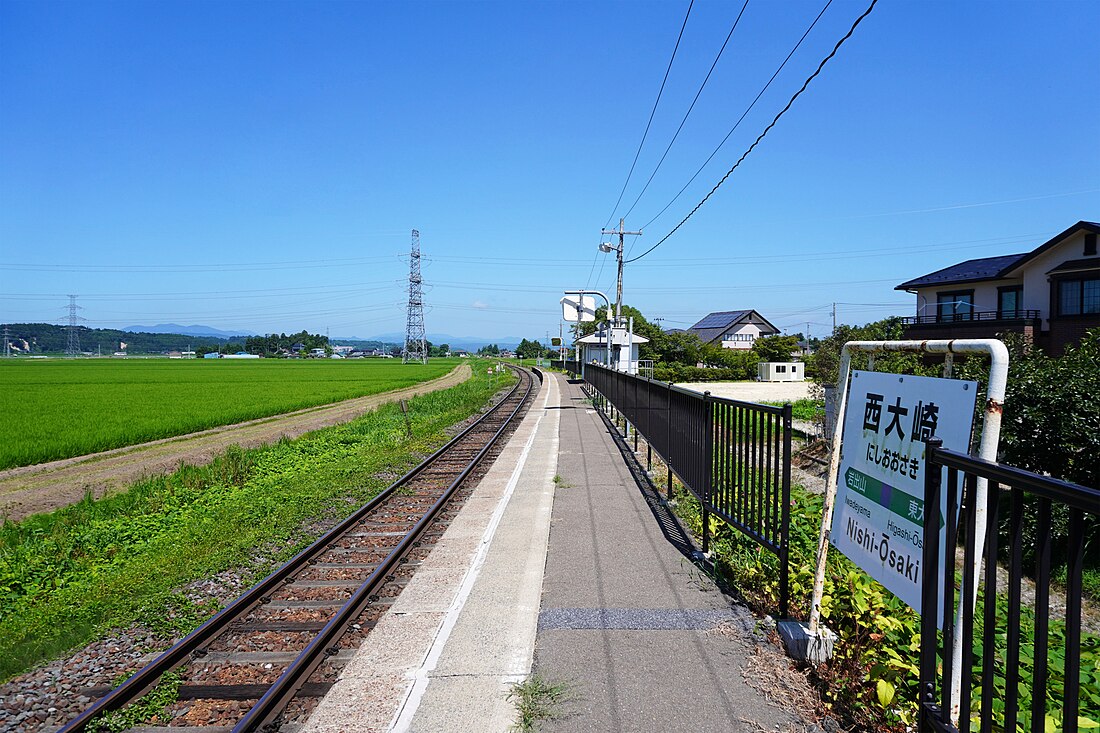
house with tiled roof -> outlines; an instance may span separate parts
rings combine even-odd
[[[708,313],[687,331],[695,334],[705,343],[732,349],[751,349],[756,340],[763,336],[777,335],[781,332],[754,309]]]
[[[904,319],[906,339],[986,338],[1009,332],[1021,333],[1049,353],[1060,354],[1066,345],[1078,342],[1088,328],[1100,327],[1100,256],[1096,247],[1100,223],[1080,221],[1029,252],[963,261],[902,283],[894,288],[916,295],[916,315]]]

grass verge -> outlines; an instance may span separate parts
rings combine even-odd
[[[823,419],[825,409],[823,400],[816,400],[808,398],[802,398],[791,403],[792,407],[792,418],[795,419],[811,422]],[[784,401],[767,401],[762,403],[763,404],[781,407],[787,403]]]
[[[531,733],[538,730],[539,722],[560,718],[563,713],[562,706],[570,699],[568,686],[564,683],[551,683],[535,672],[523,682],[514,684],[510,689],[507,698],[513,701],[517,710],[517,720],[512,729],[524,733]]]
[[[181,591],[187,583],[238,567],[258,578],[308,544],[318,532],[352,512],[448,439],[447,428],[477,412],[503,381],[475,367],[474,378],[454,388],[409,400],[409,432],[399,406],[388,404],[352,422],[260,448],[230,450],[205,467],[184,467],[170,475],[146,480],[121,493],[96,501],[89,497],[78,504],[0,527],[0,680],[6,680],[36,664],[88,643],[108,629],[139,623],[169,636],[185,633],[218,609]]]

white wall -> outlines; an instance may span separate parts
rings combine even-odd
[[[629,350],[624,346],[612,345],[612,367],[620,371],[624,371],[633,374],[637,373],[637,369],[639,357],[639,348],[638,344],[633,344]],[[601,365],[607,365],[607,351],[605,345],[583,344],[584,351],[583,360],[587,363],[594,361]]]
[[[1084,232],[1080,232],[1026,264],[1023,274],[1023,289],[1022,308],[1040,310],[1042,314],[1044,329],[1049,329],[1050,307],[1050,285],[1047,272],[1063,262],[1069,260],[1086,259],[1084,255]],[[1019,274],[1013,271],[1013,275]]]
[[[758,377],[760,381],[776,382],[805,381],[805,365],[800,362],[759,362],[758,367]]]
[[[756,338],[759,338],[762,332],[761,328],[757,325],[752,323],[742,323],[724,333],[720,344],[723,348],[744,350],[751,349]],[[731,334],[747,334],[752,336],[752,340],[726,340],[726,336]]]

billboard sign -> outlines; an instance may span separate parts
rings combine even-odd
[[[977,389],[977,382],[853,370],[843,428],[836,505],[830,536],[833,545],[919,613],[921,607],[923,530],[925,518],[938,523],[942,562],[945,539],[946,491],[941,497],[941,505],[928,512],[924,506],[925,439],[940,437],[945,448],[968,453]],[[943,621],[942,597],[937,617]],[[935,571],[942,578],[943,566]]]

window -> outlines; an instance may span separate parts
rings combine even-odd
[[[973,308],[973,290],[963,291],[945,292],[937,293],[937,321],[948,321],[971,320]]]
[[[1083,254],[1087,256],[1097,255],[1097,234],[1093,233],[1087,233],[1085,236],[1085,245]]]
[[[786,373],[787,369],[786,365],[776,365],[775,369],[776,373]]]
[[[1095,276],[1087,278],[1062,280],[1058,282],[1058,315],[1067,316],[1100,313],[1100,277]]]
[[[1022,317],[1021,304],[1022,286],[1011,286],[998,288],[998,318],[1003,319],[1012,319]]]

